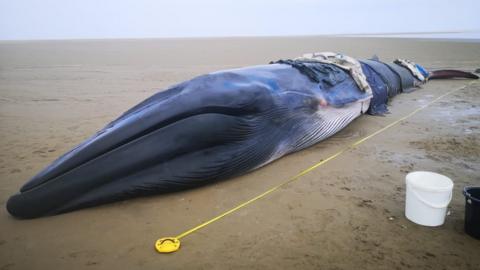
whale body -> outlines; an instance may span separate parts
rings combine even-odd
[[[271,162],[283,156],[311,146],[333,135],[364,113],[381,114],[387,112],[387,103],[393,96],[411,89],[422,83],[404,67],[375,60],[361,61],[361,66],[373,93],[367,93],[359,88],[348,72],[332,64],[305,61],[289,60],[270,64],[215,72],[197,77],[159,92],[132,108],[88,139],[60,157],[36,175],[7,201],[7,211],[17,218],[32,218],[58,214],[78,209],[135,197],[176,191],[195,187],[241,175]]]

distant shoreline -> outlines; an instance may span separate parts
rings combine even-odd
[[[438,32],[409,32],[387,33],[356,33],[334,34],[302,35],[282,35],[260,36],[250,36],[246,35],[230,36],[211,36],[171,37],[116,37],[94,38],[62,38],[58,39],[54,38],[48,39],[0,39],[0,43],[33,42],[64,41],[92,41],[131,40],[200,40],[204,39],[208,40],[215,39],[245,39],[256,38],[260,39],[267,38],[397,38],[446,41],[473,42],[480,42],[480,30],[474,31],[460,31]]]

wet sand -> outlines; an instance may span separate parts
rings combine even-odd
[[[480,83],[464,80],[432,81],[417,91],[396,97],[391,103],[390,113],[384,117],[362,116],[334,137],[306,150],[285,157],[265,167],[241,177],[180,193],[136,199],[36,220],[16,220],[5,211],[5,201],[29,178],[60,155],[91,135],[126,110],[160,89],[201,74],[222,69],[267,63],[272,60],[293,57],[312,51],[339,51],[363,59],[374,54],[387,61],[399,57],[412,59],[430,68],[460,68],[469,70],[480,68],[480,43],[455,41],[451,42],[409,39],[296,37],[292,38],[261,38],[71,41],[0,42],[0,269],[336,269],[478,269],[480,243],[463,232],[464,198],[460,192],[465,185],[480,185]],[[404,217],[405,175],[413,170],[431,170],[450,176],[456,185],[445,224],[437,229],[414,225]],[[154,251],[153,244],[158,237],[176,235],[282,182],[355,141],[387,125],[442,94],[457,88],[462,89],[427,108],[401,124],[388,130],[308,174],[290,185],[183,239],[180,252],[161,256]]]

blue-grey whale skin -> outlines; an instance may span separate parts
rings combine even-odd
[[[362,67],[373,90],[373,97],[359,89],[347,72],[333,65],[318,63],[303,63],[315,73],[316,81],[301,73],[299,69],[287,64],[274,64],[222,71],[200,76],[157,93],[126,112],[90,138],[59,158],[35,176],[7,201],[7,209],[11,215],[20,218],[32,218],[61,213],[134,197],[186,189],[243,174],[288,154],[310,146],[336,133],[361,114],[362,102],[370,102],[370,114],[385,113],[388,99],[407,88],[413,87],[416,81],[408,72],[399,74],[385,64],[374,61],[364,61]]]

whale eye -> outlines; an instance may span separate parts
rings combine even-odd
[[[314,111],[318,110],[318,106],[324,106],[320,104],[320,99],[312,97],[307,97],[303,99],[303,103],[304,107]],[[325,101],[324,101],[325,103],[327,102]]]

